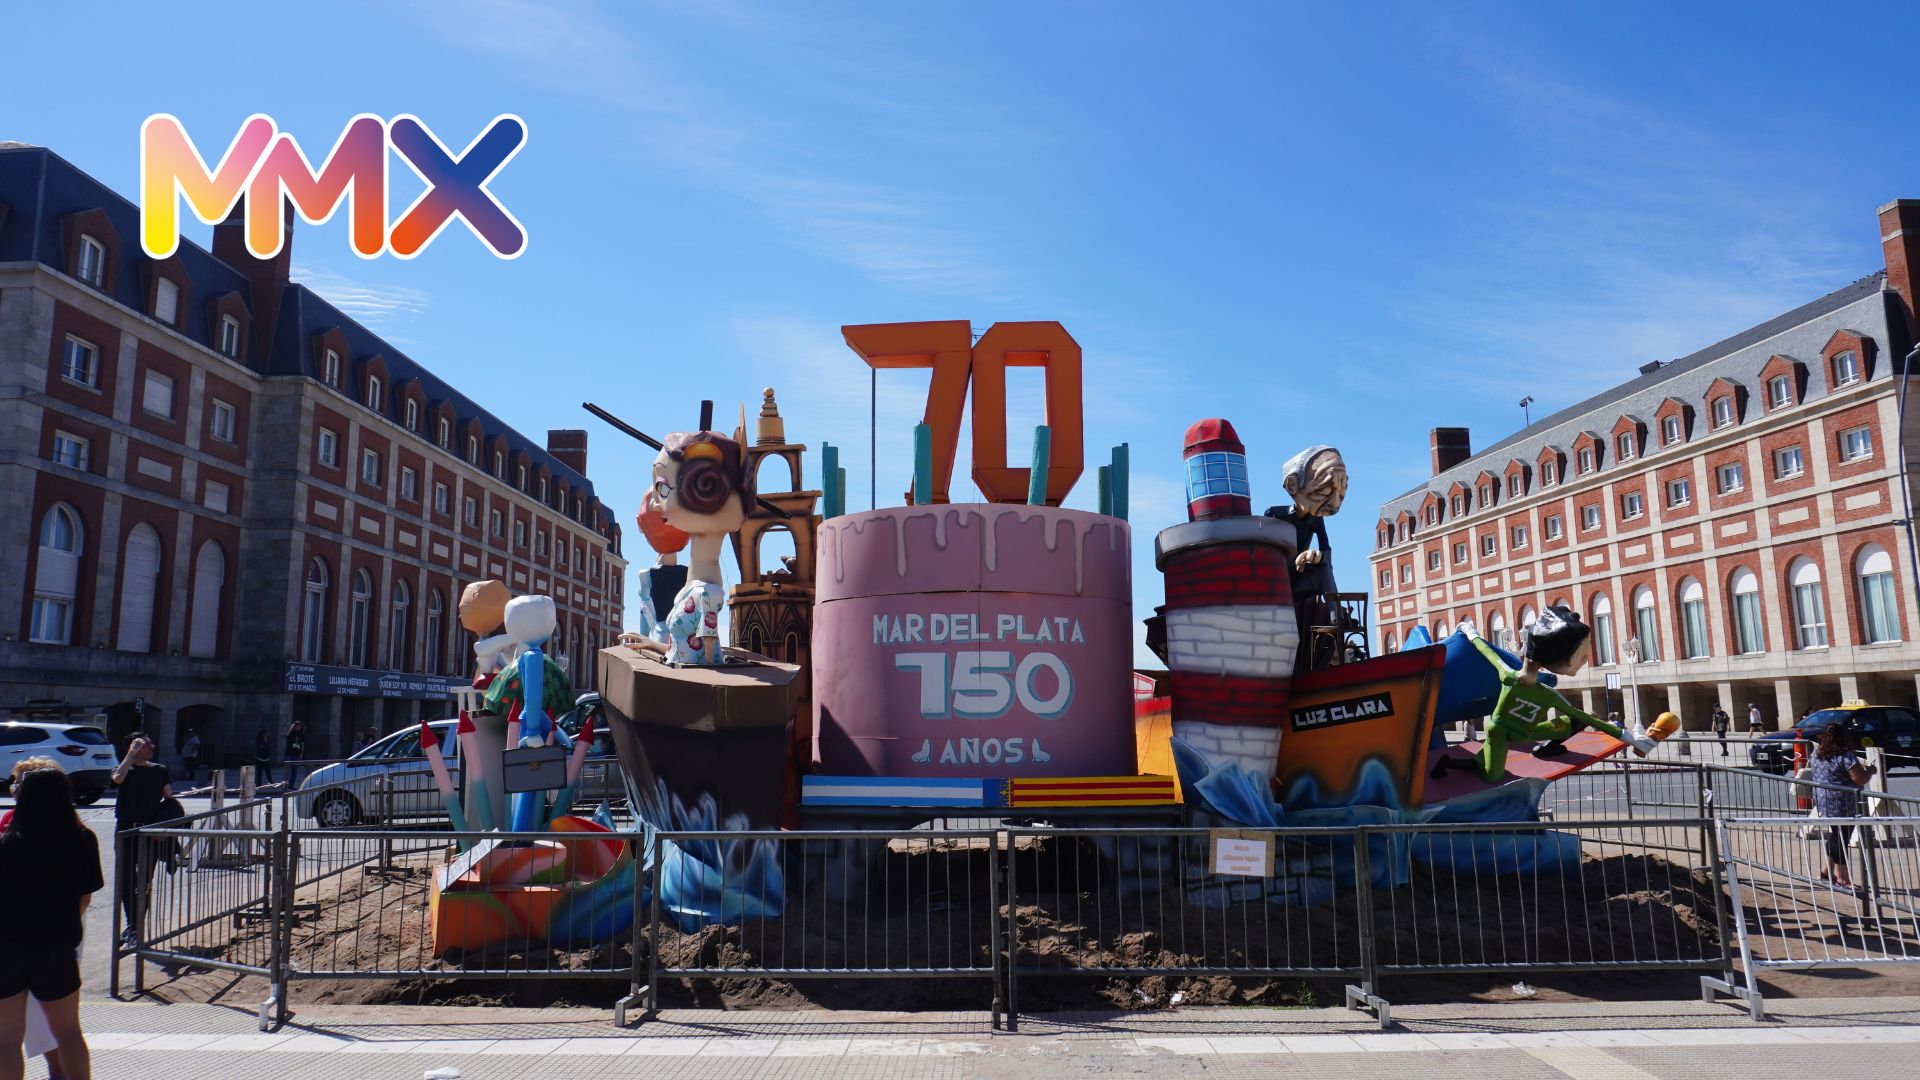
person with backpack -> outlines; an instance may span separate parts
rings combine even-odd
[[[66,776],[58,768],[27,770],[14,786],[16,808],[4,831],[0,831],[0,881],[11,883],[0,891],[0,1078],[24,1077],[23,1047],[26,1034],[29,997],[40,1006],[56,1045],[53,1055],[65,1080],[91,1080],[90,1054],[80,1025],[79,1004],[81,977],[77,950],[83,939],[83,916],[95,892],[104,887],[98,844],[91,831],[80,822]]]

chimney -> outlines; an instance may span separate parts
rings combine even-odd
[[[281,300],[289,280],[294,215],[290,207],[283,206],[281,219],[283,233],[280,253],[269,259],[258,259],[248,250],[245,239],[245,213],[248,200],[243,196],[226,219],[214,227],[213,251],[214,257],[246,275],[249,283],[248,301],[252,332],[248,359],[255,368],[266,370],[276,336]]]
[[[1897,354],[1902,356],[1920,334],[1920,325],[1916,325],[1916,292],[1920,290],[1920,199],[1899,199],[1880,207],[1878,212],[1886,270],[1886,287],[1900,295],[1907,332]]]
[[[587,475],[587,431],[580,429],[549,429],[547,441],[547,450],[556,459],[583,477]]]
[[[1430,440],[1432,473],[1435,477],[1471,457],[1469,428],[1435,428],[1430,430]]]

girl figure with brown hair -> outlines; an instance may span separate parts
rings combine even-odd
[[[82,939],[82,917],[94,893],[104,886],[97,841],[77,817],[66,776],[57,769],[36,769],[22,775],[15,787],[16,804],[12,818],[0,836],[0,880],[10,884],[0,890],[0,1080],[22,1080],[26,1068],[22,1053],[29,995],[41,1006],[57,1047],[60,1075],[73,1080],[91,1080],[90,1056],[79,1022],[80,969],[76,950]]]
[[[1843,720],[1829,723],[1819,732],[1808,778],[1818,785],[1813,792],[1814,814],[1820,818],[1851,819],[1858,814],[1859,789],[1874,775],[1875,767],[1860,763],[1857,734],[1851,723]],[[1826,829],[1825,848],[1829,867],[1820,872],[1819,877],[1843,890],[1858,891],[1851,881],[1847,863],[1847,850],[1855,825],[1837,821]]]
[[[658,512],[660,523],[691,537],[688,579],[677,595],[665,621],[667,662],[677,664],[720,664],[719,616],[726,602],[719,559],[724,539],[739,528],[754,507],[753,477],[746,471],[744,451],[737,441],[711,431],[670,433],[653,465],[653,485],[646,498],[650,508]],[[644,648],[649,645],[644,639],[634,642]]]

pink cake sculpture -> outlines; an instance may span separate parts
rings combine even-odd
[[[1132,644],[1130,529],[1116,517],[1046,506],[1007,504],[936,504],[885,509],[833,518],[820,526],[813,645],[816,754],[821,774],[956,778],[1133,775],[1136,770],[1130,671]]]

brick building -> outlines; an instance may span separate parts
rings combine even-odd
[[[1475,454],[1461,428],[1433,430],[1431,481],[1383,505],[1371,558],[1379,645],[1391,651],[1418,625],[1439,637],[1470,617],[1486,637],[1516,644],[1518,632],[1545,604],[1568,604],[1595,629],[1595,663],[1565,685],[1588,711],[1602,711],[1605,675],[1625,671],[1633,641],[1640,659],[1623,687],[1637,682],[1644,716],[1671,708],[1692,728],[1704,727],[1715,700],[1725,703],[1743,727],[1748,704],[1759,704],[1768,725],[1847,699],[1913,706],[1920,688],[1920,608],[1916,608],[1905,464],[1920,425],[1901,418],[1920,257],[1920,200],[1901,200],[1880,209],[1886,269],[1692,355],[1643,367],[1636,378],[1537,422]]]
[[[586,433],[561,429],[537,446],[305,286],[289,280],[290,240],[277,259],[257,260],[244,249],[237,219],[215,227],[212,252],[186,243],[166,261],[141,252],[136,207],[45,148],[0,143],[0,618],[0,717],[105,718],[117,735],[142,726],[173,749],[197,730],[220,761],[249,756],[256,731],[281,733],[295,716],[307,721],[309,755],[341,753],[357,731],[446,715],[445,686],[470,668],[470,637],[458,625],[456,603],[464,583],[487,575],[557,599],[561,624],[552,648],[588,684],[595,650],[619,634],[625,568],[618,525],[586,477]]]

